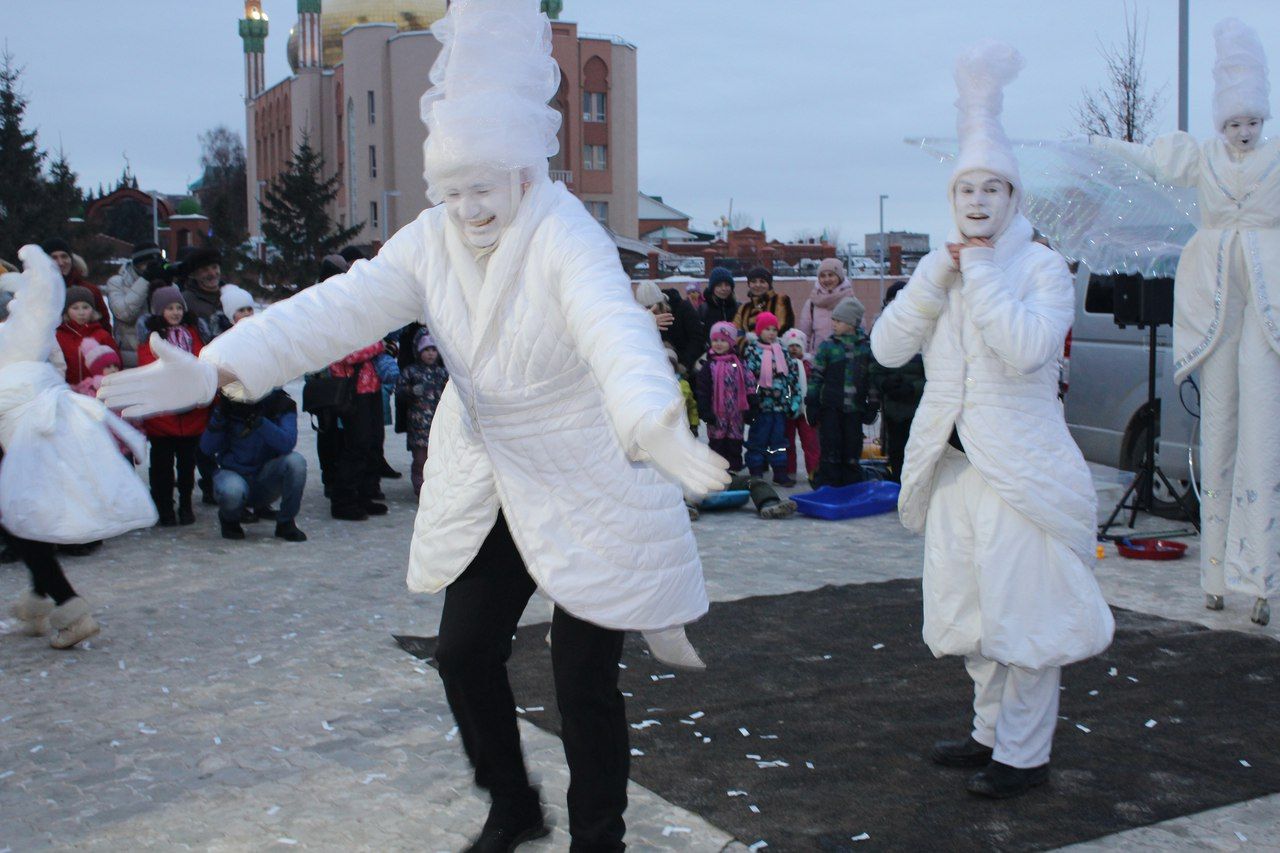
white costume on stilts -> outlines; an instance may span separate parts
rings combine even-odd
[[[104,384],[104,397],[145,411],[203,403],[199,389],[187,399],[162,392],[179,373],[233,375],[250,399],[417,320],[427,324],[451,372],[433,424],[406,582],[413,592],[439,592],[465,571],[502,512],[529,573],[543,592],[574,617],[611,629],[658,630],[694,621],[708,609],[701,566],[681,491],[706,492],[728,482],[716,459],[683,428],[683,402],[651,316],[635,302],[613,241],[564,185],[549,181],[546,158],[556,150],[557,113],[547,105],[558,85],[558,68],[550,55],[550,25],[530,26],[536,8],[527,0],[457,2],[434,30],[444,45],[422,105],[429,132],[424,153],[432,199],[442,202],[396,233],[374,258],[237,324],[204,349],[194,367],[166,349],[168,372],[125,371]]]
[[[1109,645],[1115,624],[1087,562],[1093,560],[1096,501],[1089,470],[1067,430],[1057,392],[1057,360],[1073,315],[1072,281],[1062,257],[1032,240],[1032,227],[1017,210],[1020,193],[1019,169],[999,120],[1003,87],[1021,69],[1022,57],[1006,45],[988,44],[969,52],[957,65],[960,153],[949,190],[958,227],[952,242],[984,236],[994,245],[963,248],[958,270],[945,247],[924,257],[907,286],[874,324],[870,341],[877,361],[894,368],[923,351],[927,382],[907,446],[899,508],[903,524],[926,535],[924,578],[924,639],[935,655],[962,655],[975,682],[974,740],[994,748],[994,760],[1022,769],[1047,763],[1056,719],[1059,667],[1098,654]],[[966,452],[948,445],[954,426]]]
[[[1201,579],[1206,594],[1220,597],[1228,588],[1262,600],[1280,591],[1280,392],[1280,146],[1261,138],[1261,123],[1270,116],[1266,62],[1256,33],[1235,19],[1227,19],[1215,28],[1218,55],[1215,71],[1214,119],[1219,136],[1202,144],[1183,131],[1160,137],[1147,147],[1095,136],[1092,144],[1119,155],[1160,183],[1197,188],[1202,225],[1183,250],[1175,280],[1174,356],[1176,380],[1180,382],[1198,368],[1201,372]],[[1234,119],[1236,128],[1233,140],[1225,136]]]

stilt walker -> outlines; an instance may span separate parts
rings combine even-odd
[[[651,316],[635,302],[612,240],[566,187],[549,179],[548,159],[557,149],[558,113],[547,105],[559,85],[549,22],[534,0],[458,0],[433,30],[443,47],[421,106],[429,131],[425,147],[426,179],[434,206],[391,238],[376,257],[237,324],[193,358],[157,342],[162,362],[112,377],[103,395],[130,415],[207,403],[217,390],[252,399],[416,320],[430,328],[451,375],[433,421],[407,582],[413,592],[446,592],[437,651],[441,676],[478,784],[493,797],[489,817],[471,851],[505,851],[546,832],[538,796],[526,774],[506,665],[516,624],[536,588],[557,603],[552,626],[552,660],[570,778],[568,802],[573,851],[622,850],[629,754],[624,704],[616,685],[624,630],[642,630],[659,658],[684,641],[682,627],[708,609],[701,568],[682,493],[703,494],[727,483],[726,463],[693,438],[686,424],[683,399]]]
[[[1201,396],[1201,579],[1208,609],[1221,610],[1228,589],[1253,597],[1252,621],[1266,625],[1270,616],[1268,598],[1280,591],[1280,378],[1280,147],[1262,136],[1264,121],[1270,118],[1268,69],[1258,34],[1237,19],[1225,19],[1215,27],[1216,55],[1213,118],[1217,137],[1201,144],[1184,131],[1162,136],[1148,147],[1095,136],[1093,146],[1118,155],[1161,184],[1197,188],[1202,226],[1184,248],[1176,273],[1173,338],[1175,381],[1181,382],[1199,368]]]
[[[900,367],[922,350],[927,380],[906,449],[899,508],[904,525],[925,535],[923,638],[936,656],[961,655],[974,682],[974,722],[969,738],[937,743],[932,758],[945,766],[980,768],[967,782],[969,792],[993,798],[1013,797],[1047,780],[1057,713],[1061,666],[1098,654],[1110,644],[1115,624],[1092,573],[1096,500],[1088,467],[1067,429],[1059,400],[1057,358],[1073,317],[1073,285],[1063,257],[1032,240],[1033,228],[1019,210],[1022,178],[1000,120],[1004,87],[1023,66],[1022,56],[1006,44],[986,43],[963,55],[957,64],[959,153],[948,191],[956,227],[947,246],[924,257],[907,285],[876,322],[871,335],[873,353],[882,366]]]

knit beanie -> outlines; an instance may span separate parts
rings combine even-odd
[[[637,287],[635,293],[635,297],[638,303],[644,307],[649,308],[663,301],[665,297],[657,284],[651,281],[643,281]]]
[[[321,262],[319,277],[319,281],[324,281],[337,275],[347,272],[350,267],[350,263],[341,254],[331,254],[325,256]]]
[[[152,295],[150,305],[152,315],[158,316],[162,314],[165,308],[175,303],[182,304],[185,310],[187,306],[185,298],[180,289],[175,285],[168,285],[155,290]]]
[[[754,328],[757,335],[761,334],[763,330],[771,327],[776,329],[780,327],[778,319],[773,313],[766,311],[762,311],[757,315]]]
[[[220,293],[220,301],[223,314],[229,319],[233,319],[236,313],[242,309],[255,307],[253,298],[245,289],[233,284],[228,284],[223,287]]]
[[[732,273],[726,267],[716,267],[710,272],[709,285],[713,290],[718,283],[723,282],[727,283],[732,287],[734,280]]]
[[[121,367],[122,363],[120,357],[116,351],[109,346],[91,338],[86,338],[81,342],[80,351],[83,359],[91,375],[98,376],[102,374],[103,370],[109,366]]]
[[[788,348],[793,345],[798,345],[803,350],[807,350],[807,337],[804,332],[796,328],[789,330],[781,336],[780,341],[784,348]]]
[[[56,252],[64,252],[69,255],[72,254],[72,249],[65,239],[58,238],[54,238],[43,242],[42,247],[43,251],[50,256]]]
[[[734,324],[726,321],[721,321],[713,324],[711,328],[709,337],[711,341],[719,340],[723,340],[731,344],[736,343],[738,330]]]
[[[758,266],[753,268],[748,272],[747,277],[748,281],[757,280],[766,280],[772,287],[773,281],[773,276],[771,272],[762,266]]]
[[[95,306],[95,301],[93,295],[89,289],[82,286],[71,286],[66,289],[66,297],[64,305],[64,311],[72,305],[81,302],[86,303],[91,306]]]
[[[850,296],[842,298],[832,311],[831,316],[834,321],[839,321],[855,327],[860,325],[865,313],[865,306],[855,297]]]
[[[131,262],[136,266],[142,266],[148,259],[161,257],[162,253],[158,245],[155,242],[147,241],[136,243],[133,247],[131,257]]]
[[[414,341],[415,351],[419,353],[428,348],[434,348],[438,349],[437,344],[426,328],[422,328],[416,333]]]
[[[820,263],[818,269],[818,274],[825,272],[834,272],[842,281],[847,279],[847,274],[846,269],[841,261],[833,257],[823,259]]]

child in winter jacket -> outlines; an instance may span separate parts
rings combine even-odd
[[[442,361],[434,339],[424,327],[415,334],[413,345],[418,357],[417,361],[404,367],[400,372],[396,390],[397,397],[407,400],[407,417],[406,444],[412,455],[411,480],[415,496],[419,496],[423,482],[423,469],[428,456],[429,436],[435,413],[449,377],[448,372]]]
[[[680,363],[679,358],[674,348],[665,344],[664,349],[671,364],[684,398],[687,418],[692,433],[696,436],[700,422],[697,403],[691,386],[687,378],[684,366]]]
[[[747,369],[735,349],[737,330],[733,323],[723,321],[712,324],[709,350],[695,374],[694,387],[700,419],[707,424],[710,449],[728,461],[730,471],[737,472],[743,468],[742,448],[746,414],[750,407],[749,395],[755,384],[755,378]]]
[[[746,352],[745,366],[757,379],[757,413],[748,432],[746,462],[749,473],[759,478],[767,468],[772,468],[774,484],[793,487],[795,481],[787,472],[786,421],[799,416],[802,405],[799,380],[801,368],[794,358],[787,354],[778,340],[779,330],[778,318],[770,312],[762,311],[755,318],[756,342],[749,345]]]
[[[820,459],[818,430],[809,423],[803,408],[800,413],[786,422],[786,442],[788,457],[787,469],[789,477],[794,479],[798,469],[798,458],[795,446],[797,435],[804,455],[805,467],[811,487],[815,483]],[[808,377],[812,370],[812,357],[807,351],[807,341],[805,333],[796,327],[782,335],[781,342],[786,351],[801,366],[798,375],[801,400],[807,397]]]
[[[150,486],[161,526],[188,525],[195,522],[192,499],[195,482],[196,457],[200,438],[207,424],[209,411],[207,406],[185,412],[151,417],[143,421],[143,428],[151,443],[150,468]],[[151,347],[150,334],[158,334],[169,344],[197,356],[202,348],[199,330],[193,317],[189,315],[183,293],[175,286],[170,285],[156,289],[151,298],[151,316],[147,322],[148,337],[138,345],[138,364],[142,366],[158,360]],[[178,513],[174,513],[175,468],[178,494]]]
[[[869,376],[871,360],[869,337],[860,327],[865,308],[855,297],[846,297],[832,309],[833,335],[818,348],[810,381],[806,406],[810,422],[818,422],[821,457],[818,480],[822,485],[841,486],[862,481],[860,460],[863,444],[863,426],[875,421],[879,402],[870,390]]]
[[[56,330],[56,338],[66,363],[65,379],[68,385],[74,387],[93,376],[84,360],[81,346],[86,341],[93,341],[119,354],[114,337],[100,324],[101,317],[95,308],[93,294],[85,287],[73,286],[67,288],[63,321]]]

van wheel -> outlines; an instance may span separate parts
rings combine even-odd
[[[1187,480],[1170,479],[1176,491],[1170,491],[1161,479],[1157,476],[1153,485],[1151,514],[1164,518],[1175,520],[1198,520],[1200,507],[1198,499]],[[1122,461],[1122,470],[1134,472],[1141,467],[1146,448],[1147,432],[1150,428],[1149,420],[1140,425],[1135,430]],[[1193,515],[1189,516],[1187,511],[1182,507],[1184,503]],[[1183,497],[1183,504],[1178,501],[1179,497]]]

